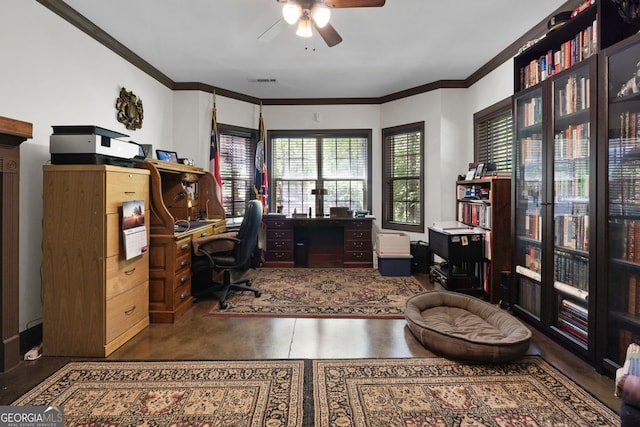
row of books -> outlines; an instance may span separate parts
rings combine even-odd
[[[589,228],[589,215],[578,215],[568,214],[566,215],[556,215],[554,218],[554,236],[555,234],[554,245],[572,249],[587,251],[589,247],[589,238],[588,234]]]
[[[540,316],[541,312],[541,290],[540,283],[525,276],[519,276],[518,300],[518,304],[527,311],[536,316]]]
[[[519,126],[520,128],[532,126],[542,122],[542,115],[543,105],[541,97],[534,97],[527,101],[519,103],[518,106],[519,111],[518,112]]]
[[[556,133],[554,137],[554,157],[556,160],[563,159],[588,158],[590,154],[589,146],[590,142],[590,128],[589,123],[583,123],[585,124],[571,125],[561,131]]]
[[[469,199],[490,200],[490,188],[485,186],[479,185],[457,185],[457,196],[458,200],[465,199]]]
[[[519,72],[520,88],[522,90],[535,85],[560,72],[590,57],[597,52],[597,35],[598,31],[596,18],[591,26],[582,31],[573,38],[562,43],[557,50],[550,50],[545,54],[533,60],[528,64],[520,68]]]
[[[565,201],[573,199],[582,201],[584,203],[588,203],[589,185],[589,175],[586,174],[581,176],[577,176],[573,179],[564,179],[556,177],[554,184],[555,201]]]
[[[524,164],[530,163],[532,161],[536,162],[541,163],[542,153],[542,134],[535,134],[531,136],[525,137],[520,139],[520,145],[521,163]]]
[[[584,307],[572,301],[566,299],[562,299],[559,304],[558,319],[558,327],[586,344],[588,337],[588,310]]]
[[[640,220],[634,219],[614,219],[609,222],[610,257],[612,258],[624,260],[636,263],[640,263]]]
[[[619,114],[619,137],[625,139],[631,139],[637,143],[636,139],[640,133],[640,112],[631,111],[627,111]]]
[[[542,218],[539,212],[535,211],[528,211],[524,216],[524,236],[527,237],[538,240],[542,240]]]
[[[554,271],[555,281],[583,291],[588,291],[589,275],[589,261],[588,257],[574,254],[559,250],[555,250],[555,254]],[[560,286],[558,290],[571,291]]]
[[[458,221],[466,224],[489,229],[491,228],[491,205],[481,203],[463,202],[458,204]]]
[[[628,313],[632,315],[640,315],[640,279],[637,275],[632,273],[628,275],[627,282],[627,306],[626,308]]]
[[[556,98],[555,96],[556,108],[556,115],[563,117],[577,112],[586,110],[590,108],[590,81],[589,77],[572,75],[567,80],[564,86],[557,85]]]
[[[525,253],[525,267],[531,271],[539,274],[541,270],[541,248],[537,246],[527,245]],[[532,276],[532,278],[540,280],[538,276]]]

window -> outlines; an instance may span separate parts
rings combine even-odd
[[[474,127],[475,131],[474,140],[474,156],[477,162],[495,164],[496,171],[511,171],[512,165],[513,129],[513,122],[511,100],[512,99],[508,98],[479,112],[474,114]]]
[[[257,141],[257,131],[233,126],[218,124],[220,159],[220,172],[223,184],[223,203],[227,217],[235,217],[242,216],[248,201],[254,198],[253,187],[254,160]]]
[[[383,201],[383,228],[388,229],[417,232],[424,232],[424,193],[423,189],[424,139],[424,121],[382,130],[383,156]]]
[[[371,199],[369,186],[371,165],[370,146],[371,130],[342,130],[340,131],[287,131],[269,132],[269,146],[267,150],[269,158],[271,212],[279,212],[289,215],[296,213],[314,216],[327,215],[332,207],[347,207],[352,210],[370,210]]]

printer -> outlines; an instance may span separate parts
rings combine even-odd
[[[54,132],[50,137],[50,151],[52,164],[107,164],[132,167],[136,162],[144,160],[145,156],[141,146],[134,142],[120,140],[129,136],[96,126],[52,126]]]

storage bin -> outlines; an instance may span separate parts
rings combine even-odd
[[[379,255],[386,256],[403,256],[410,255],[410,240],[409,236],[403,233],[378,233],[376,237],[376,250]]]
[[[387,257],[378,254],[378,270],[382,276],[411,276],[411,262],[413,257],[411,255]]]

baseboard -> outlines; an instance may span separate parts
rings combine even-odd
[[[35,346],[41,344],[43,335],[42,323],[41,323],[19,333],[20,339],[20,354],[23,355]]]

